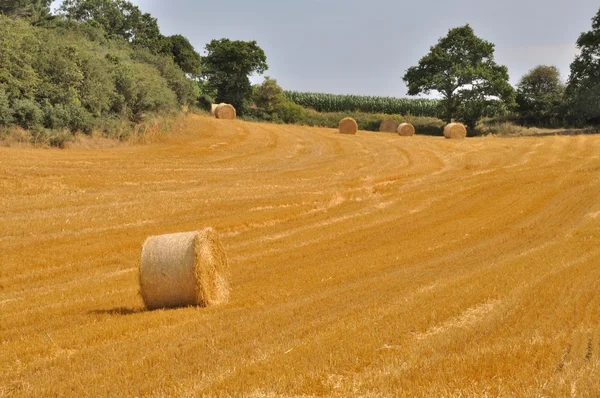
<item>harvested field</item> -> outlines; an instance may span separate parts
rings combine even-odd
[[[337,130],[249,123],[190,116],[187,134],[172,136],[157,144],[90,150],[0,149],[0,396],[340,396],[598,396],[600,388],[600,136],[524,138],[473,138],[457,141],[422,135],[405,141],[392,134],[358,132],[355,136],[336,134]],[[219,233],[231,267],[229,303],[218,307],[144,311],[136,274],[142,245],[148,236],[198,230],[210,226]]]

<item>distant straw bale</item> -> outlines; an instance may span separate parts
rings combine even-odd
[[[356,134],[358,130],[358,125],[356,121],[352,118],[348,117],[343,119],[339,122],[339,129],[340,133],[345,134]]]
[[[211,115],[212,117],[216,117],[215,110],[216,112],[216,108],[221,104],[211,104]]]
[[[390,119],[388,119],[383,121],[380,125],[380,132],[392,132],[396,134],[399,123],[394,120]]]
[[[413,125],[408,123],[403,123],[399,125],[397,129],[397,133],[401,136],[414,136],[415,134],[415,129]]]
[[[207,307],[227,303],[229,296],[229,267],[226,254],[217,234],[213,229],[209,228],[201,231],[148,237],[143,246],[139,272],[140,290],[144,303],[149,310],[164,308],[195,306]]]
[[[222,103],[215,110],[215,114],[216,118],[221,119],[232,120],[236,118],[236,110],[232,105],[228,104]]]
[[[445,138],[450,139],[463,139],[467,136],[467,132],[466,128],[463,124],[459,123],[451,123],[447,125],[446,125],[443,133]]]

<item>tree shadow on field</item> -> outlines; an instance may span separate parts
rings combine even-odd
[[[135,308],[117,307],[117,308],[88,311],[89,314],[98,315],[119,315],[124,316],[138,314],[146,311],[142,308]]]

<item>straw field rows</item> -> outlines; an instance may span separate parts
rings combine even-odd
[[[598,396],[600,389],[600,136],[521,138],[475,138],[457,141],[425,136],[405,137],[382,133],[337,134],[336,130],[227,121],[195,116],[188,119],[186,132],[153,144],[102,149],[54,149],[0,148],[0,396],[394,396]],[[216,228],[228,254],[232,274],[230,303],[221,307],[145,312],[138,291],[137,267],[142,243],[148,236],[201,229],[207,225]]]

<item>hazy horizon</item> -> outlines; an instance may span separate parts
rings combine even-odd
[[[211,1],[173,0],[166,2],[146,0],[132,0],[142,11],[151,13],[157,20],[164,35],[182,34],[187,37],[199,53],[204,54],[204,47],[210,40],[225,37],[235,40],[256,40],[267,56],[269,68],[265,75],[276,79],[284,89],[316,92],[403,97],[407,96],[402,78],[407,68],[416,64],[449,29],[469,23],[474,29],[477,36],[496,44],[495,58],[497,63],[508,66],[511,82],[514,86],[524,74],[537,65],[553,65],[559,68],[563,79],[568,77],[570,64],[577,52],[575,43],[581,32],[591,29],[591,20],[598,10],[598,4],[591,0],[577,0],[570,2],[551,0],[540,6],[537,0],[507,0],[502,4],[486,4],[473,0],[456,1],[452,4],[433,0],[418,2],[394,2],[386,0],[376,0],[366,3],[357,0],[320,2],[316,0],[307,0],[301,3],[287,3],[270,0],[250,3],[238,0],[231,0],[227,6]],[[260,77],[252,77],[253,82],[262,81]]]

